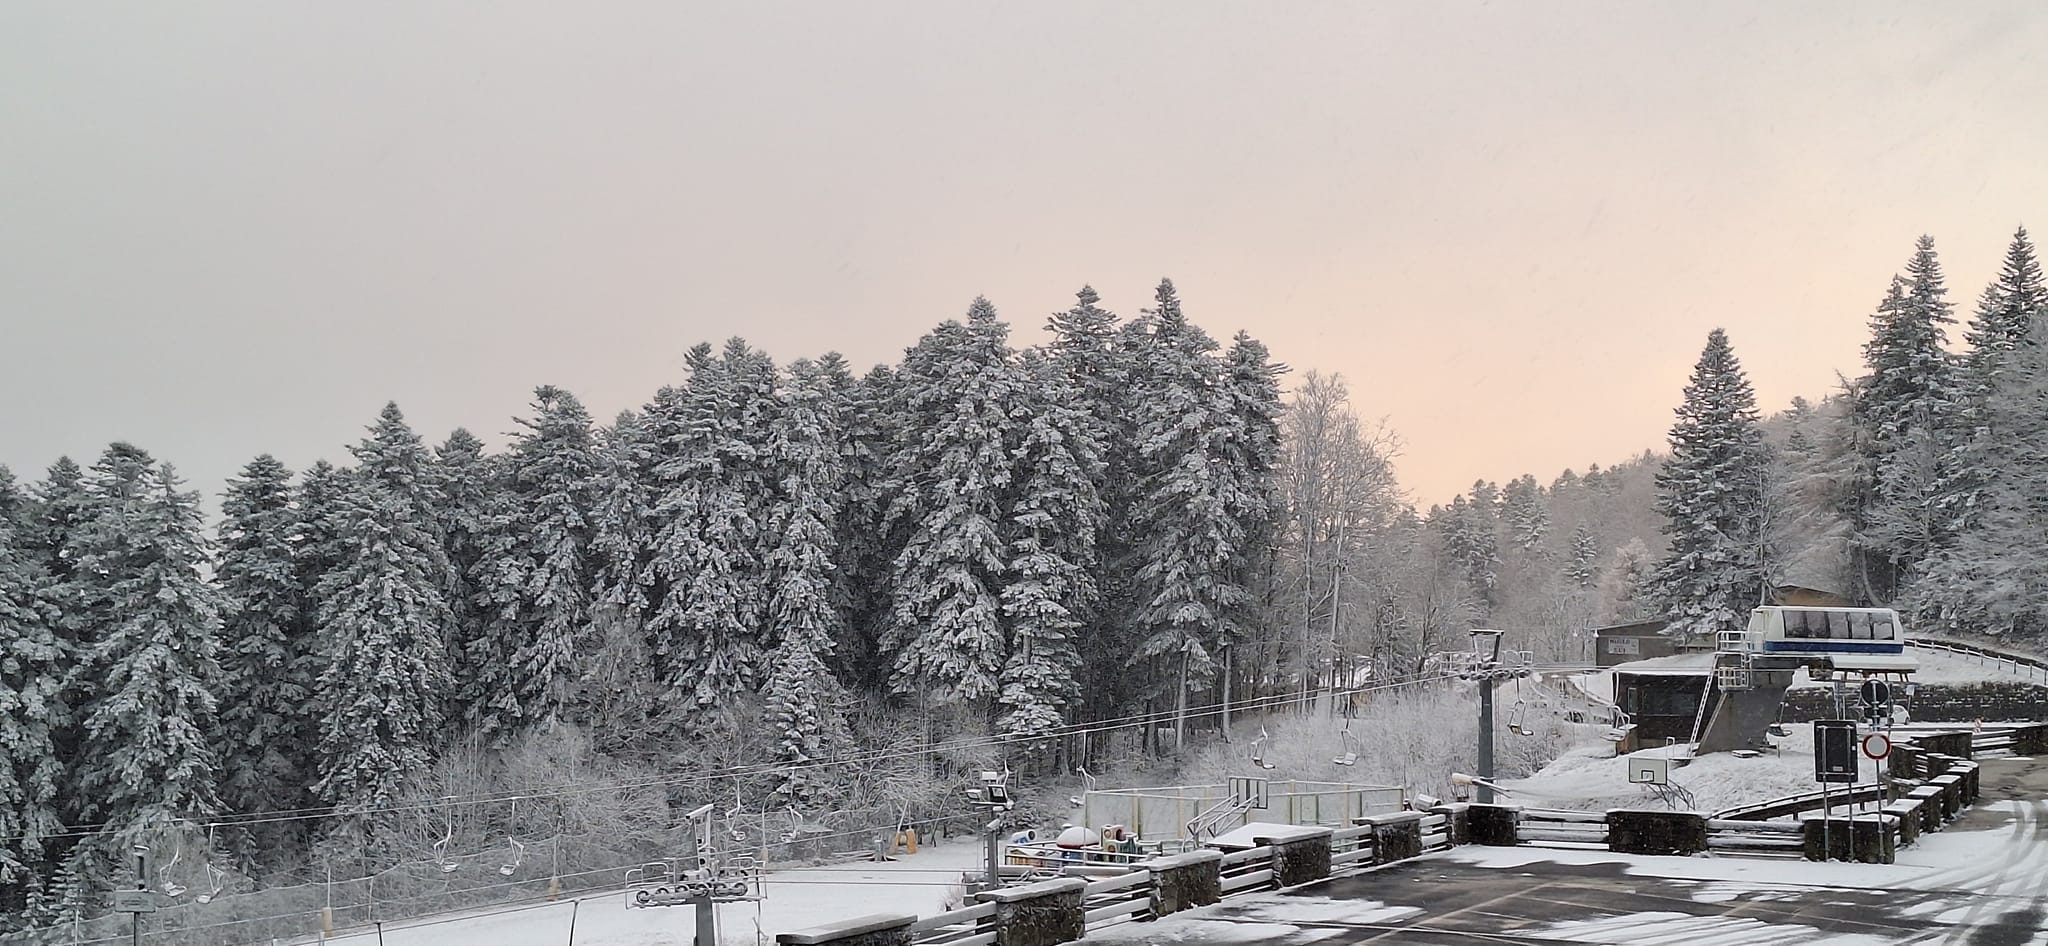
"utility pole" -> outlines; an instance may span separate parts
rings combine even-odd
[[[1481,780],[1476,786],[1476,800],[1483,805],[1494,802],[1493,790],[1490,786],[1495,774],[1493,691],[1498,678],[1503,672],[1499,663],[1502,632],[1498,630],[1476,629],[1471,632],[1475,640],[1475,654],[1479,656],[1473,672],[1480,686],[1477,761],[1478,775]]]
[[[149,848],[145,845],[139,843],[134,845],[136,890],[147,891],[146,858]],[[132,943],[136,946],[140,946],[140,912],[131,912],[132,930]]]

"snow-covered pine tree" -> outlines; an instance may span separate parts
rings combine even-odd
[[[219,596],[202,574],[207,554],[196,493],[179,491],[176,475],[133,444],[112,444],[86,478],[91,504],[66,553],[75,566],[74,580],[83,585],[80,619],[90,623],[91,650],[76,666],[69,690],[81,721],[75,768],[81,817],[111,825],[120,844],[100,843],[100,857],[179,820],[202,818],[218,810],[219,759],[213,747],[217,717]]]
[[[429,767],[445,734],[440,730],[452,685],[445,648],[453,618],[444,595],[450,584],[446,554],[430,514],[426,451],[393,406],[387,407],[365,441],[353,449],[360,466],[334,480],[332,523],[341,558],[316,587],[316,623],[329,663],[318,681],[316,699],[321,715],[315,792],[345,812],[360,812],[389,803]],[[372,835],[379,826],[361,819],[348,827]]]
[[[1137,489],[1135,466],[1136,437],[1132,363],[1150,324],[1127,323],[1100,305],[1100,297],[1090,285],[1076,292],[1076,305],[1050,316],[1046,329],[1054,336],[1047,347],[1051,362],[1060,368],[1091,424],[1094,441],[1100,445],[1101,463],[1092,480],[1103,505],[1102,526],[1097,537],[1097,599],[1087,612],[1075,616],[1081,623],[1076,644],[1081,655],[1079,709],[1085,718],[1108,719],[1129,710],[1142,695],[1125,662],[1141,641],[1134,618],[1137,608],[1132,578],[1136,570],[1130,525]]]
[[[47,919],[40,908],[54,868],[50,860],[60,852],[48,843],[63,830],[59,793],[65,781],[56,740],[65,721],[63,686],[67,660],[54,628],[58,613],[48,599],[50,579],[32,544],[32,510],[9,470],[0,465],[0,932]]]
[[[1048,735],[1064,724],[1067,709],[1078,694],[1079,634],[1095,603],[1098,539],[1105,511],[1096,484],[1102,464],[1099,425],[1092,423],[1086,403],[1060,366],[1034,350],[1024,352],[1017,361],[1018,397],[1010,418],[1019,435],[1014,454],[1016,490],[1003,531],[1008,546],[1007,583],[1000,594],[1008,651],[1001,675],[999,731],[1009,738],[1025,739]]]
[[[908,533],[891,571],[891,615],[880,645],[891,661],[890,690],[898,694],[923,693],[931,705],[987,710],[999,692],[1005,646],[1000,600],[1005,553],[1000,532],[1011,482],[1009,407],[1016,393],[1007,329],[988,300],[976,298],[963,321],[943,322],[907,353],[898,380],[902,401],[902,437],[894,464],[899,491],[891,515]]]
[[[509,579],[492,569],[499,563],[487,560],[491,543],[507,541],[502,521],[508,502],[500,459],[487,455],[482,441],[466,429],[456,428],[435,451],[420,473],[429,488],[422,494],[431,531],[447,564],[440,577],[442,595],[450,614],[445,646],[455,684],[444,707],[445,718],[465,720],[475,727],[496,711],[487,709],[508,680],[510,656],[518,644],[492,638],[499,630],[491,610],[496,600],[516,596],[517,575]]]
[[[1657,566],[1652,582],[1652,597],[1666,609],[1668,633],[1681,638],[1711,638],[1722,630],[1738,628],[1763,593],[1761,515],[1767,457],[1752,389],[1722,329],[1713,330],[1686,387],[1670,435],[1671,454],[1658,474],[1658,511],[1665,516],[1671,551]]]
[[[804,807],[827,801],[832,780],[816,778],[811,766],[849,747],[852,739],[843,715],[844,690],[825,664],[833,655],[843,618],[834,601],[837,499],[845,494],[841,377],[835,364],[800,360],[789,366],[780,409],[766,458],[774,470],[775,484],[766,522],[767,543],[764,561],[769,580],[766,614],[773,641],[764,688],[767,721],[776,734],[779,801]]]
[[[1472,590],[1475,602],[1482,609],[1481,620],[1491,614],[1498,587],[1501,561],[1496,536],[1496,520],[1489,508],[1466,496],[1456,496],[1445,510],[1441,525],[1445,553],[1461,567]],[[1475,486],[1474,493],[1483,493],[1482,483]]]
[[[268,454],[254,458],[228,483],[222,505],[215,580],[222,596],[219,708],[222,774],[221,797],[230,810],[243,812],[308,808],[305,774],[312,770],[310,747],[319,727],[310,702],[320,663],[311,639],[311,623],[294,547],[302,525],[293,504],[292,472],[281,462]],[[286,832],[267,830],[261,848],[278,848]],[[240,847],[249,854],[258,846],[251,837]]]
[[[1992,416],[1992,398],[1999,391],[2010,393],[2025,383],[2013,363],[2037,313],[2048,310],[2048,291],[2036,253],[2024,228],[2019,229],[2011,241],[2000,273],[1985,290],[1965,335],[1969,346],[1958,371],[1958,430],[1948,454],[1937,468],[1942,480],[1936,487],[1935,516],[1943,530],[1958,536],[1977,530],[1990,501],[1986,492],[1997,458],[1994,429],[2011,427],[2017,419]],[[1946,632],[1975,631],[1996,622],[1983,611],[1978,563],[1963,558],[1955,542],[1936,548],[1904,597],[1918,628]]]
[[[1282,502],[1277,482],[1282,461],[1281,417],[1285,410],[1279,378],[1289,367],[1272,361],[1267,346],[1240,330],[1223,356],[1223,384],[1216,389],[1220,412],[1227,423],[1212,435],[1210,451],[1223,459],[1219,471],[1224,479],[1226,508],[1246,537],[1233,557],[1230,571],[1235,582],[1245,589],[1255,603],[1271,595],[1274,549],[1280,538]]]
[[[585,666],[577,713],[603,745],[614,734],[646,734],[649,715],[659,709],[656,670],[644,626],[651,609],[651,537],[658,527],[650,491],[661,448],[649,433],[649,413],[622,411],[610,426],[597,432],[596,455],[599,466],[592,489],[594,506],[591,515],[591,608],[597,640]],[[655,400],[670,400],[673,391],[665,387]]]
[[[515,554],[522,556],[523,592],[517,606],[519,648],[514,655],[516,692],[528,718],[543,722],[561,718],[578,685],[578,645],[591,643],[593,614],[590,591],[594,576],[591,520],[600,465],[587,411],[571,393],[549,385],[535,389],[534,419],[518,421],[526,430],[514,440],[510,455],[510,475],[515,516]]]
[[[890,611],[889,578],[898,534],[887,515],[894,491],[890,463],[894,433],[892,405],[896,403],[895,374],[886,366],[877,366],[863,377],[854,378],[841,356],[828,353],[818,364],[830,385],[840,418],[839,461],[844,485],[835,526],[834,605],[843,618],[834,647],[842,681],[856,688],[879,690],[885,686],[888,668],[877,645]]]
[[[31,491],[32,519],[23,538],[24,546],[40,559],[40,563],[54,582],[63,583],[71,577],[72,564],[64,554],[84,520],[89,502],[82,469],[68,457],[61,457],[47,469],[44,480]]]
[[[1594,588],[1597,573],[1595,563],[1598,556],[1598,548],[1591,530],[1587,524],[1582,523],[1574,530],[1568,555],[1562,575],[1571,587],[1583,591]]]
[[[1133,518],[1139,566],[1134,579],[1141,608],[1136,618],[1144,636],[1137,654],[1154,660],[1163,694],[1173,694],[1178,719],[1184,714],[1190,692],[1208,685],[1218,672],[1218,648],[1236,637],[1238,620],[1251,595],[1234,574],[1234,563],[1252,537],[1233,509],[1238,478],[1224,470],[1226,458],[1215,449],[1209,433],[1231,426],[1212,392],[1225,382],[1213,339],[1186,319],[1171,281],[1162,281],[1155,294],[1155,304],[1139,321],[1151,326],[1146,346],[1139,359],[1137,461],[1142,487]]]
[[[1868,372],[1858,384],[1854,415],[1861,431],[1870,493],[1857,514],[1859,569],[1866,593],[1875,601],[1888,602],[1931,551],[1947,541],[1948,532],[1936,514],[1938,465],[1956,439],[1958,392],[1952,358],[1944,347],[1944,326],[1953,322],[1939,262],[1931,237],[1922,236],[1904,274],[1895,280],[1871,321],[1872,335],[1863,348]]]
[[[1542,490],[1533,476],[1525,475],[1509,482],[1502,495],[1502,514],[1511,544],[1524,554],[1535,553],[1540,547],[1549,524]]]
[[[763,440],[772,429],[775,371],[769,358],[735,337],[716,358],[708,344],[694,347],[685,359],[692,376],[676,404],[668,455],[657,471],[661,494],[656,509],[664,524],[656,537],[653,567],[664,594],[649,622],[649,631],[679,705],[690,707],[702,723],[723,702],[758,688],[763,646],[761,619],[766,590],[760,522],[770,489]]]

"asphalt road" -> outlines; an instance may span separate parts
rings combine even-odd
[[[1794,860],[1764,861],[1722,856],[1685,858],[1625,856],[1603,852],[1465,848],[1278,893],[1234,901],[1150,923],[1135,923],[1089,933],[1088,943],[1155,944],[1520,944],[1597,943],[1636,946],[1763,946],[1943,943],[1973,946],[2048,946],[2048,763],[1986,759],[1983,803],[1943,831],[1902,853],[1900,865],[1810,864]]]

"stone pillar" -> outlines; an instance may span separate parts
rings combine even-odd
[[[1958,773],[1949,773],[1934,779],[1928,783],[1940,790],[1940,803],[1942,807],[1942,815],[1944,822],[1955,820],[1963,808],[1963,785],[1962,776]]]
[[[1981,793],[1981,766],[1973,762],[1964,767],[1963,775],[1964,788],[1963,797],[1964,806],[1974,805],[1979,800]]]
[[[1374,854],[1372,863],[1377,866],[1418,856],[1422,853],[1421,824],[1423,812],[1408,811],[1389,814],[1356,818],[1354,824],[1371,827],[1373,831]]]
[[[1285,832],[1276,831],[1273,837],[1254,837],[1254,844],[1272,849],[1272,867],[1275,887],[1288,887],[1328,878],[1331,872],[1331,828],[1303,828]]]
[[[1920,809],[1921,803],[1903,799],[1888,804],[1882,809],[1883,813],[1897,819],[1899,827],[1898,842],[1900,846],[1910,845],[1916,841],[1924,823]]]
[[[1153,912],[1156,917],[1216,903],[1221,900],[1220,865],[1223,853],[1216,850],[1201,850],[1149,860],[1141,865],[1151,871],[1153,878]]]
[[[1907,794],[1906,801],[1915,806],[1920,820],[1920,834],[1939,830],[1943,823],[1943,806],[1940,800],[1942,790],[1938,786],[1924,785],[1914,789]]]
[[[1852,818],[1817,818],[1804,821],[1804,849],[1808,860],[1837,860],[1887,864],[1895,862],[1889,823],[1882,816],[1866,816]]]
[[[1468,822],[1471,843],[1486,846],[1515,846],[1518,842],[1518,826],[1521,819],[1521,807],[1513,805],[1493,805],[1473,804],[1468,807]]]
[[[1610,810],[1607,815],[1609,850],[1626,853],[1665,855],[1687,855],[1707,850],[1707,818],[1699,813],[1662,810]]]
[[[1429,810],[1431,814],[1443,816],[1446,820],[1446,838],[1451,847],[1470,843],[1469,805],[1465,803],[1452,803],[1434,807]]]
[[[887,946],[908,946],[911,942],[911,926],[917,917],[907,914],[874,914],[801,930],[777,934],[776,939],[779,946]]]
[[[1085,912],[1083,905],[1086,880],[1079,878],[1062,878],[1037,883],[979,893],[976,899],[996,904],[995,923],[997,946],[1053,946],[1081,939],[1084,931]]]
[[[2034,756],[2048,754],[2048,725],[2036,724],[2014,728],[2012,750],[2015,756]]]

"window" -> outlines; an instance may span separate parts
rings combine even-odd
[[[1851,636],[1847,612],[1838,611],[1824,612],[1828,622],[1828,637],[1834,639],[1847,639]]]
[[[1897,639],[1896,625],[1890,617],[1885,615],[1873,616],[1872,629],[1872,638],[1878,640],[1893,640]]]
[[[1872,640],[1872,627],[1871,614],[1859,611],[1848,614],[1851,631],[1851,638],[1859,640]]]

